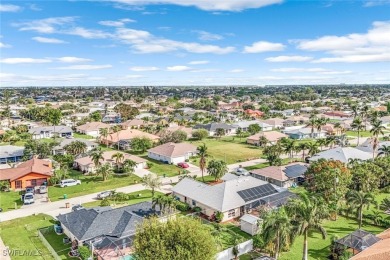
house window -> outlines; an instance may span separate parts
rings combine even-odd
[[[229,210],[228,215],[229,218],[234,217],[235,217],[235,209],[231,209],[233,210]]]
[[[194,200],[192,200],[192,205],[195,206],[196,206],[196,201]]]
[[[18,180],[16,181],[15,182],[15,188],[17,189],[21,189],[22,187],[22,181]]]
[[[36,179],[32,179],[34,180],[31,180],[31,184],[32,186],[36,186],[37,184],[37,183]]]

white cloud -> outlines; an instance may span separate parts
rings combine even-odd
[[[66,63],[70,63],[87,62],[92,61],[91,59],[81,58],[68,56],[66,57],[61,57],[56,59],[57,61]]]
[[[144,76],[142,75],[128,75],[126,76],[125,77],[125,78],[132,79],[144,78]]]
[[[211,63],[209,61],[205,60],[199,60],[197,61],[192,61],[187,64],[192,65],[199,65]]]
[[[23,9],[19,6],[10,4],[0,4],[0,12],[17,12],[22,10]]]
[[[194,32],[198,34],[199,36],[198,35],[199,40],[206,41],[213,41],[222,40],[224,37],[222,35],[210,33],[211,32],[195,30]]]
[[[333,56],[330,57],[325,57],[311,61],[314,63],[320,63],[343,62],[349,63],[368,62],[375,62],[390,61],[390,21],[377,21],[372,24],[372,28],[368,30],[366,34],[359,34],[355,33],[342,36],[338,36],[330,35],[321,37],[317,39],[307,40],[293,40],[297,44],[297,48],[308,51],[323,51]]]
[[[157,67],[152,66],[148,67],[145,67],[138,66],[134,67],[131,67],[130,70],[138,72],[149,71],[156,71],[160,69]]]
[[[275,57],[269,57],[265,59],[266,61],[271,62],[300,62],[309,61],[313,59],[312,57],[304,56],[279,56]]]
[[[63,33],[73,35],[81,36],[80,37],[88,39],[102,39],[107,38],[111,36],[109,33],[104,32],[100,30],[87,29],[82,27],[77,27],[70,29]]]
[[[242,69],[234,69],[229,71],[231,73],[240,73],[245,71]]]
[[[15,23],[11,24],[16,27],[19,27],[20,32],[21,31],[33,31],[41,33],[59,33],[61,28],[67,25],[71,24],[75,21],[76,17],[53,17],[51,18],[50,18],[35,20],[27,22]]]
[[[0,42],[0,48],[8,48],[13,47],[11,45]]]
[[[390,5],[390,0],[368,0],[370,1],[366,1],[363,5],[365,7],[372,7],[384,5]]]
[[[123,28],[118,28],[116,36],[121,42],[131,45],[135,52],[142,53],[159,53],[175,51],[183,50],[188,52],[195,53],[203,53],[226,54],[235,51],[235,47],[222,47],[214,45],[205,45],[197,43],[191,42],[186,42],[176,41],[168,39],[162,38],[157,37],[146,31],[140,30],[131,29]]]
[[[280,43],[275,43],[264,41],[259,41],[254,43],[250,46],[246,46],[245,45],[243,53],[258,53],[265,52],[278,51],[282,51],[285,49],[285,45],[284,45]]]
[[[38,42],[44,43],[57,44],[63,44],[68,42],[58,39],[54,38],[40,37],[33,37],[32,39]]]
[[[158,1],[152,0],[111,0],[114,2],[122,4],[126,4],[132,6],[146,5],[165,4],[171,4],[183,6],[195,6],[200,9],[210,11],[240,11],[245,9],[254,8],[258,8],[274,4],[278,4],[283,2],[283,0],[212,0],[208,1],[202,0],[185,0],[187,1],[179,0],[162,0]]]
[[[130,23],[135,22],[137,21],[131,19],[125,18],[123,19],[122,19],[115,21],[106,20],[104,21],[100,21],[99,24],[101,25],[115,27],[121,27],[125,26],[126,23]]]
[[[182,66],[178,65],[180,66],[171,66],[166,68],[168,72],[169,71],[186,71],[191,70],[191,68],[187,66]]]
[[[48,63],[53,62],[49,59],[44,59],[26,58],[5,58],[0,60],[0,63],[11,64],[33,64],[44,63]]]
[[[331,70],[323,68],[297,68],[291,67],[293,68],[283,68],[271,69],[270,71],[274,72],[291,73],[310,72],[317,73],[315,74],[332,75],[336,75],[349,74],[353,72],[351,71],[339,71]]]
[[[108,64],[104,65],[74,65],[63,67],[58,67],[54,69],[69,70],[96,70],[103,69],[112,68],[112,65]]]

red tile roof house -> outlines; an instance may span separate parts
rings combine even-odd
[[[245,109],[245,113],[250,116],[252,117],[259,118],[263,116],[264,114],[265,113],[258,110],[247,109],[246,111]]]
[[[126,149],[130,148],[130,143],[131,139],[138,137],[145,137],[150,139],[154,142],[158,142],[160,138],[158,136],[151,134],[135,129],[130,129],[132,130],[126,129],[128,130],[122,130],[116,133],[112,133],[107,136],[107,138],[101,138],[100,141],[102,144],[115,145],[119,142],[120,146],[122,149]]]
[[[298,178],[303,176],[307,169],[306,164],[302,163],[294,163],[289,165],[281,166],[270,166],[265,168],[252,170],[250,172],[251,176],[270,183],[283,188],[288,188],[292,186],[298,182]]]
[[[120,124],[124,130],[129,129],[139,129],[149,125],[154,125],[154,123],[145,121],[141,119],[133,119],[124,122]]]
[[[181,162],[185,162],[187,160],[192,156],[197,155],[197,147],[191,144],[185,143],[174,143],[170,142],[172,143],[168,143],[158,146],[157,146],[148,150],[148,157],[155,160],[166,162],[170,164],[177,164]]]
[[[86,156],[86,157],[79,158],[75,160],[73,166],[85,174],[91,173],[95,172],[95,165],[91,157],[90,156]],[[123,154],[124,156],[123,161],[128,160],[126,159],[133,161],[137,164],[135,168],[136,169],[142,169],[146,167],[146,160],[137,156],[131,155],[127,153],[119,152]],[[103,160],[99,161],[103,164],[108,163],[113,166],[116,166],[116,163],[115,158],[111,158],[114,154],[118,153],[118,151],[107,151],[102,154],[103,158]]]
[[[270,144],[274,144],[279,140],[283,138],[287,138],[288,136],[285,134],[275,131],[267,131],[269,132],[264,132],[258,133],[247,138],[247,142],[248,144],[259,145],[259,141],[261,136],[263,136],[267,139]]]
[[[110,128],[110,126],[111,125],[100,122],[91,122],[76,127],[76,132],[88,135],[95,137],[99,137],[100,135],[100,129],[105,128]]]
[[[34,158],[16,166],[15,168],[3,169],[0,170],[0,181],[10,181],[10,188],[13,190],[20,190],[25,188],[29,186],[39,186],[43,183],[49,180],[53,173],[52,165],[50,161]]]

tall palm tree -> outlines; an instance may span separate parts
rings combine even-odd
[[[370,205],[375,203],[375,199],[373,195],[372,194],[354,190],[350,190],[346,195],[347,203],[356,209],[358,218],[359,229],[361,229],[363,216],[363,208],[365,207],[369,208]]]
[[[265,244],[271,246],[271,250],[273,257],[277,260],[282,249],[288,246],[292,243],[295,233],[291,221],[283,206],[278,210],[273,210],[268,213],[263,220],[262,232],[261,235]]]
[[[112,131],[117,134],[117,148],[119,151],[119,144],[120,146],[119,137],[119,133],[122,129],[123,128],[119,125],[116,125],[112,127]]]
[[[342,133],[343,129],[343,128],[340,122],[336,122],[335,124],[334,122],[334,128],[336,131],[336,135],[339,135],[339,133]]]
[[[105,164],[98,168],[96,173],[98,174],[96,175],[102,175],[103,181],[106,181],[107,180],[109,176],[113,174],[113,170],[110,164],[109,163],[105,163]]]
[[[366,132],[367,130],[367,124],[368,118],[370,114],[370,112],[369,114],[370,110],[369,106],[365,105],[366,106],[363,106],[360,112],[361,117],[364,119],[364,128]]]
[[[115,159],[115,161],[117,169],[119,169],[119,165],[123,162],[124,158],[124,154],[120,152],[116,152],[118,153],[113,154],[111,158],[111,159]]]
[[[335,146],[336,141],[336,137],[334,136],[327,136],[325,140],[327,146],[330,146],[328,147],[333,148],[334,144]]]
[[[263,135],[259,137],[259,139],[258,143],[260,147],[265,147],[268,143],[268,139]]]
[[[357,146],[359,146],[360,136],[360,132],[364,127],[363,123],[361,118],[357,116],[358,117],[355,117],[351,125],[351,127],[357,131],[358,137],[357,142]]]
[[[300,143],[298,146],[300,151],[302,151],[302,161],[306,160],[305,159],[305,150],[309,149],[308,148],[308,143],[302,142],[304,143]]]
[[[101,160],[104,160],[103,153],[103,151],[102,150],[98,148],[93,151],[92,150],[91,156],[90,154],[92,160],[94,164],[96,169],[101,165]]]
[[[381,121],[380,121],[373,122],[372,127],[372,128],[370,131],[370,132],[372,135],[373,154],[373,158],[375,158],[375,154],[378,146],[379,144],[379,135],[383,135],[385,127],[383,126]]]
[[[318,144],[315,142],[309,142],[308,144],[307,142],[308,154],[310,156],[312,156],[320,152],[320,150]]]
[[[379,148],[378,151],[379,151],[378,156],[384,155],[385,156],[390,156],[390,146],[383,146]]]
[[[315,116],[311,116],[306,126],[311,128],[311,135],[312,139],[314,135],[314,130],[316,127],[318,122],[318,118]]]
[[[137,165],[138,164],[134,161],[129,159],[125,159],[127,160],[124,160],[123,165],[122,163],[123,169],[124,169],[126,173],[133,173],[134,171],[134,169]]]
[[[151,189],[152,193],[152,197],[154,197],[155,191],[155,189],[159,189],[160,188],[162,184],[161,182],[161,178],[159,176],[150,173],[150,174],[145,175],[142,179],[143,185]]]
[[[109,129],[107,128],[100,128],[99,131],[101,141],[103,139],[107,140],[106,141],[106,147],[108,147],[108,140],[107,138],[109,134]]]
[[[322,139],[317,139],[316,142],[318,146],[319,146],[321,151],[324,150],[322,149],[325,144],[326,146],[326,139],[324,138],[320,138]]]
[[[206,168],[207,161],[207,157],[209,156],[207,149],[208,151],[208,148],[204,142],[203,145],[198,146],[197,149],[198,155],[200,159],[199,164],[202,176],[202,180],[204,183],[204,172]]]
[[[305,194],[299,194],[300,198],[291,200],[286,206],[287,213],[291,218],[294,225],[295,225],[297,234],[304,236],[303,255],[302,260],[308,260],[308,236],[309,232],[319,232],[322,236],[323,239],[325,239],[327,235],[326,231],[322,225],[322,221],[329,216],[328,210],[325,204],[320,200],[316,197],[313,196],[309,197]]]
[[[284,139],[281,139],[281,144],[284,152],[290,157],[290,161],[292,162],[294,150],[295,150],[296,142],[295,140],[286,138],[282,138]]]

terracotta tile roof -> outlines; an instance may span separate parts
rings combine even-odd
[[[14,168],[0,170],[0,180],[8,180],[12,181],[24,176],[30,173],[35,173],[50,176],[52,176],[52,171],[51,162],[44,160],[43,160],[35,158],[29,160],[18,165]]]
[[[185,143],[168,143],[149,149],[148,152],[149,152],[172,158],[177,157],[183,156],[188,153],[191,152],[193,153],[197,151],[197,147],[191,144]]]
[[[158,139],[161,138],[155,135],[151,134],[135,129],[128,129],[126,130],[122,130],[117,133],[113,133],[109,135],[108,134],[107,140],[110,142],[115,143],[121,140],[130,140],[137,137],[146,137],[151,139],[154,141],[160,140]],[[103,142],[107,139],[103,138],[102,139]]]
[[[131,119],[133,120],[128,120],[120,124],[125,127],[140,126],[149,125],[153,125],[153,123],[145,121],[141,119]]]
[[[377,235],[377,237],[383,239],[364,250],[349,259],[352,260],[386,260],[390,259],[390,229],[388,229]]]
[[[107,151],[102,154],[103,158],[104,159],[100,161],[103,163],[110,162],[115,162],[115,159],[111,159],[113,158],[111,157],[119,151]],[[140,157],[132,155],[127,153],[119,152],[124,155],[124,160],[126,160],[128,159],[133,161],[137,163],[137,164],[140,163],[146,162],[146,160]],[[92,158],[90,156],[86,156],[75,160],[75,162],[79,164],[80,165],[88,165],[93,164]]]

